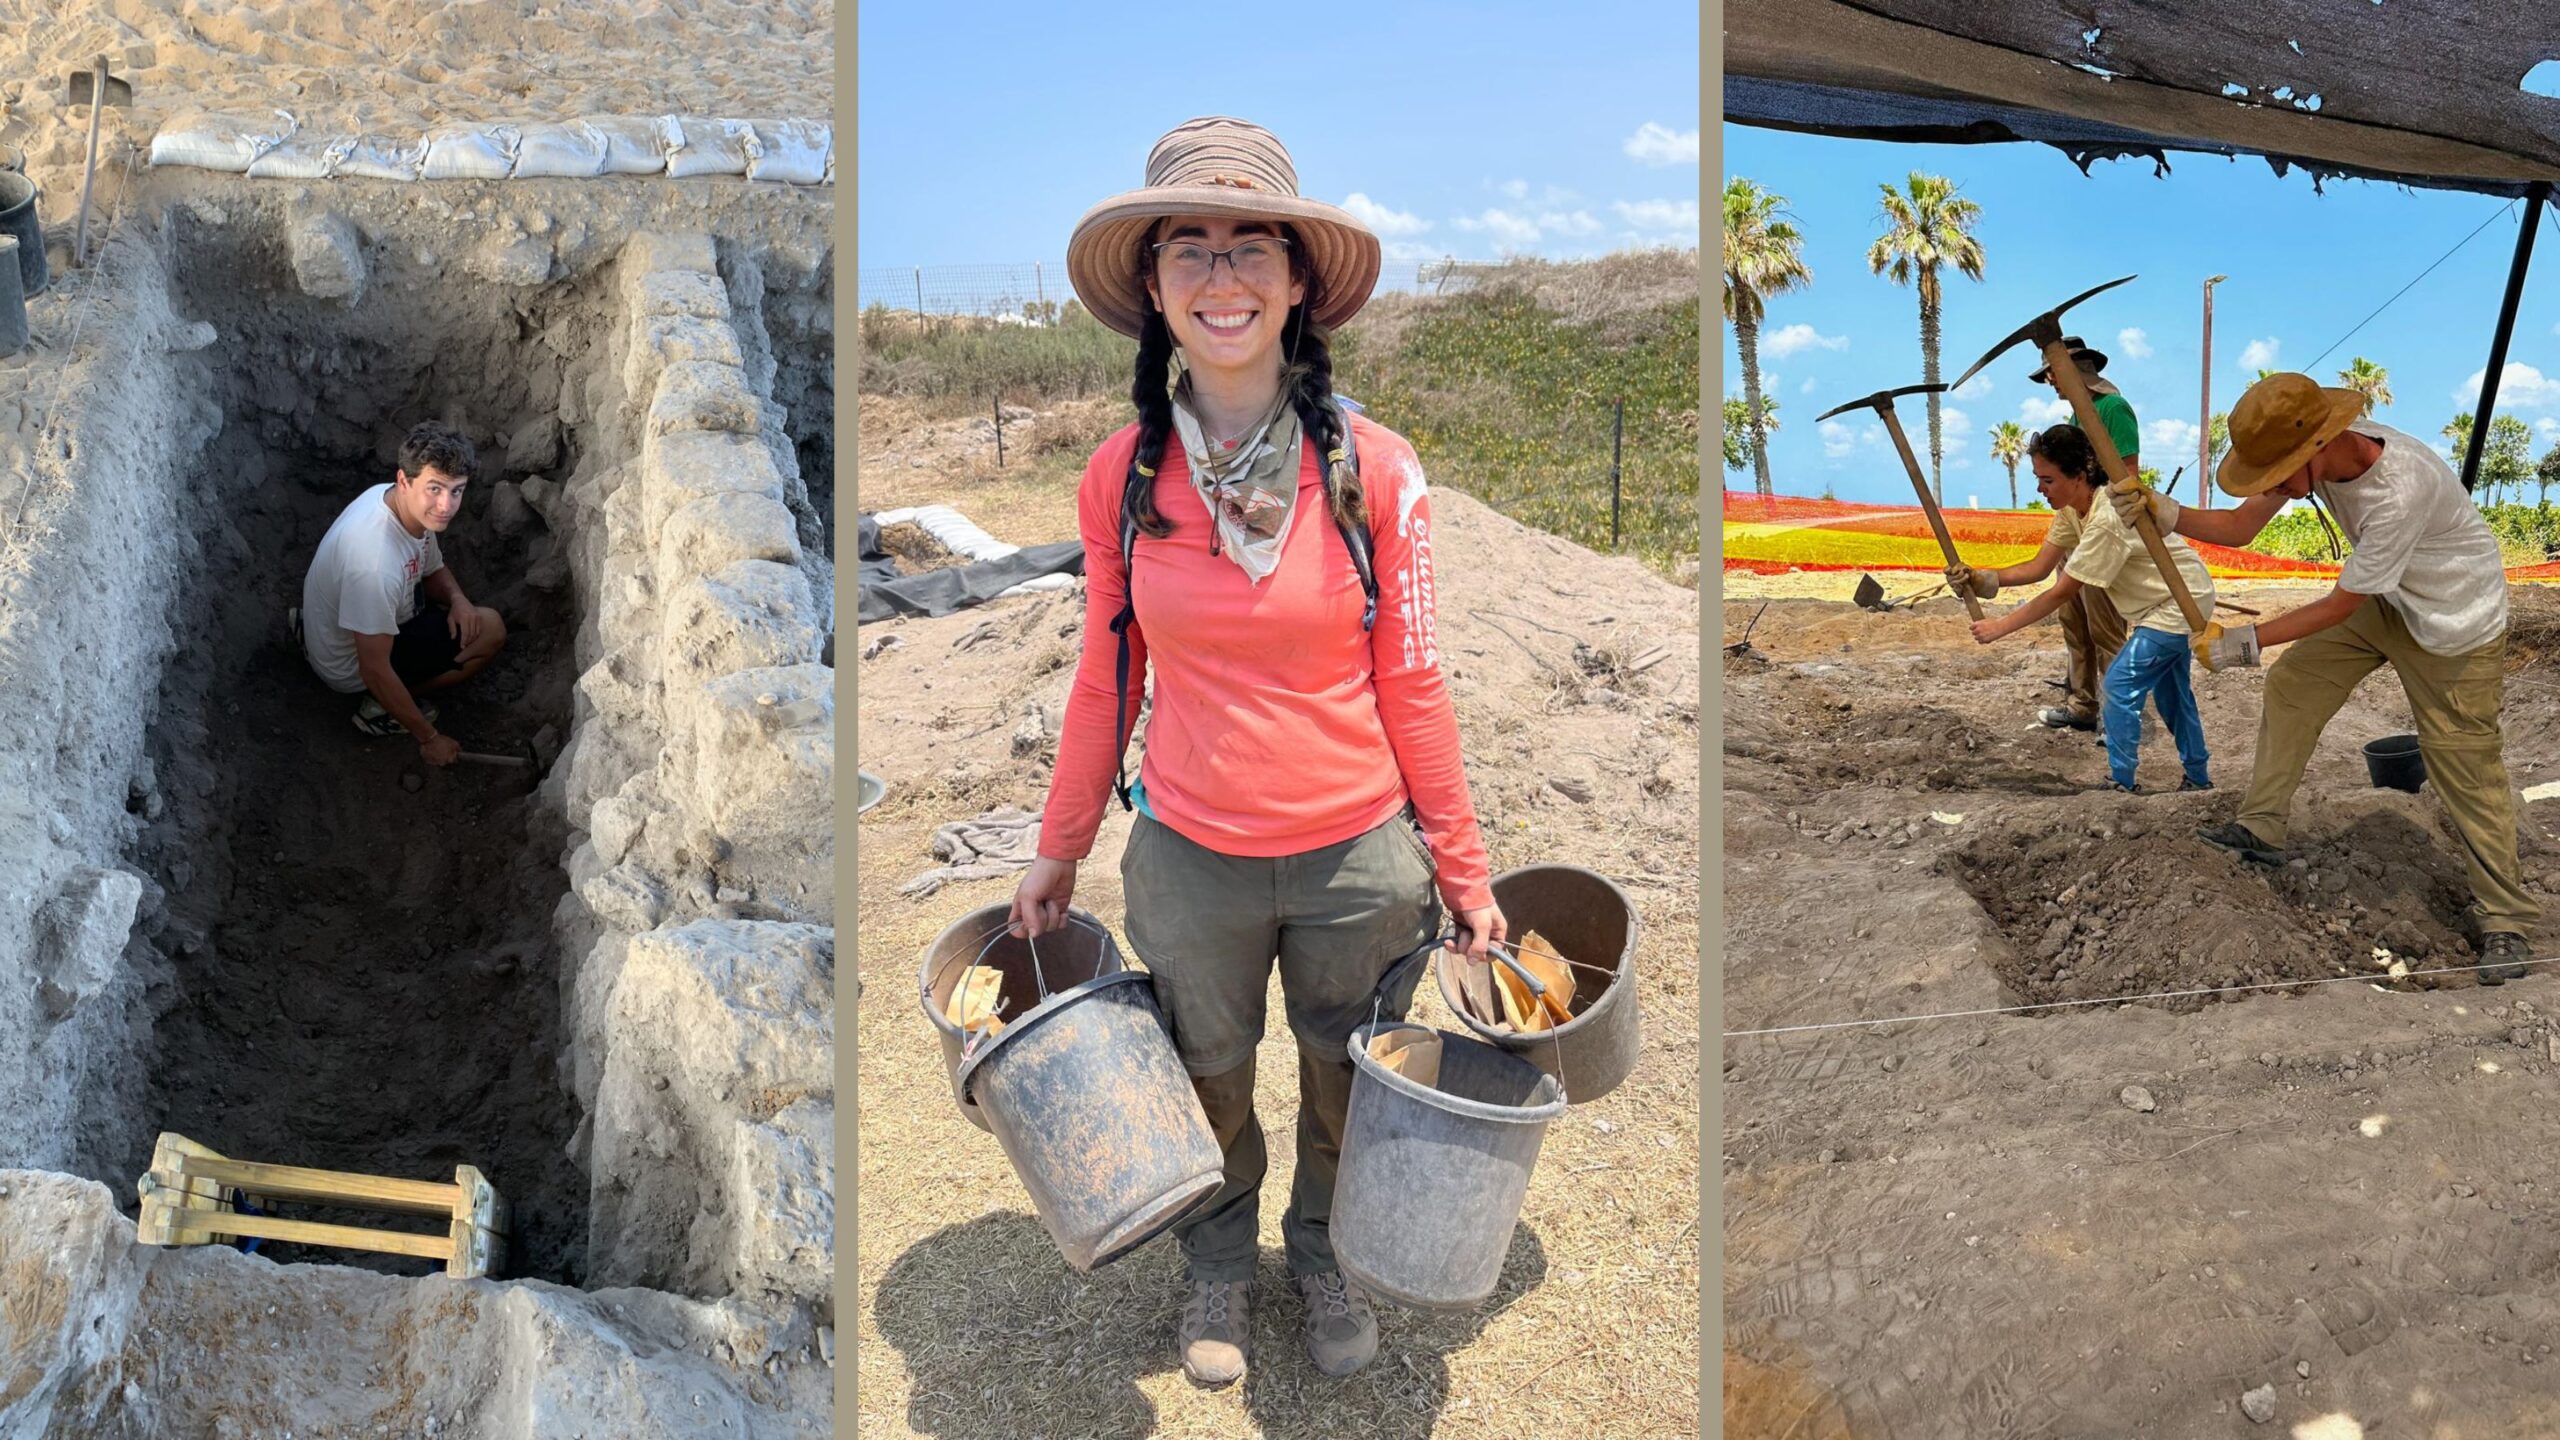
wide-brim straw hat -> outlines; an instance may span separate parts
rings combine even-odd
[[[2230,496],[2242,498],[2256,495],[2285,480],[2365,413],[2366,397],[2357,390],[2321,386],[2308,375],[2282,372],[2255,383],[2231,410],[2228,423],[2230,450],[2218,468],[2215,483]]]
[[[1353,317],[1371,297],[1380,274],[1381,250],[1377,237],[1347,210],[1300,196],[1293,161],[1276,137],[1258,125],[1228,117],[1203,117],[1184,122],[1158,140],[1148,155],[1144,187],[1107,198],[1083,215],[1070,238],[1067,260],[1070,283],[1087,310],[1112,330],[1139,337],[1149,308],[1140,249],[1155,222],[1167,216],[1194,215],[1286,222],[1294,231],[1297,248],[1314,278],[1313,323],[1331,330]]]
[[[2062,342],[2070,351],[2076,362],[2082,363],[2093,373],[2102,373],[2108,362],[2108,356],[2104,353],[2086,345],[2082,337],[2066,335]],[[2031,383],[2046,383],[2050,375],[2050,365],[2041,366],[2028,377]]]

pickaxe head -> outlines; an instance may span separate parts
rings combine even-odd
[[[2077,304],[2097,294],[2137,278],[2132,274],[2093,288],[2071,298],[2032,319],[1993,346],[1952,385],[1959,387],[2000,355],[2022,340],[2031,340],[2040,347],[2063,338],[2059,317]]]
[[[1908,395],[1944,391],[1953,387],[1943,384],[1909,386],[1877,392],[1834,408],[1815,418],[1815,424],[1854,408],[1872,408],[1880,413],[1896,398]]]

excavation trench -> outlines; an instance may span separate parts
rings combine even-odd
[[[510,769],[427,766],[412,740],[364,737],[350,723],[353,703],[315,678],[284,625],[315,547],[341,510],[382,477],[372,458],[307,448],[271,454],[237,425],[212,447],[207,472],[257,476],[220,507],[236,564],[211,556],[173,613],[178,636],[149,750],[164,794],[180,796],[147,835],[183,931],[152,1067],[164,1127],[235,1158],[422,1179],[449,1179],[459,1163],[479,1167],[515,1208],[509,1272],[571,1283],[583,1273],[586,1180],[568,1149],[578,1118],[556,1071],[561,1048],[558,961],[549,920],[567,886],[527,775]],[[518,752],[541,731],[547,753],[568,724],[572,603],[551,537],[516,511],[512,534],[492,520],[501,473],[485,474],[444,542],[446,559],[473,600],[498,609],[511,630],[508,648],[473,682],[431,696],[440,728],[476,752]],[[288,1207],[290,1217],[394,1228],[434,1228],[410,1218]],[[274,1259],[351,1261],[347,1253],[271,1245]],[[350,1262],[424,1274],[432,1262],[368,1256]]]

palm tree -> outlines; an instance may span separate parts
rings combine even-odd
[[[1871,246],[1867,256],[1872,272],[1886,275],[1898,285],[1917,283],[1925,384],[1939,383],[1940,316],[1942,297],[1938,270],[1950,264],[1975,281],[1984,279],[1984,249],[1970,232],[1981,216],[1981,206],[1959,196],[1954,181],[1913,170],[1908,176],[1908,194],[1881,184],[1881,217],[1889,228]],[[1943,503],[1942,476],[1941,392],[1928,395],[1929,443],[1932,489]]]
[[[2343,386],[2357,391],[2365,397],[2365,414],[2369,416],[2377,406],[2387,406],[2393,403],[2393,396],[2389,386],[2387,369],[2358,355],[2347,368],[2337,373]]]
[[[1723,449],[1726,468],[1737,471],[1750,468],[1760,449],[1749,430],[1747,401],[1737,396],[1726,396],[1723,401],[1724,421]],[[1761,400],[1761,441],[1782,428],[1777,412],[1781,404],[1776,398],[1764,395]]]
[[[2482,474],[2488,479],[2493,500],[2512,486],[2519,492],[2525,480],[2534,473],[2530,450],[2532,431],[2522,419],[2511,414],[2498,414],[2491,422],[2484,447]]]
[[[1766,298],[1808,286],[1813,275],[1801,255],[1802,235],[1787,217],[1785,197],[1766,190],[1744,177],[1730,178],[1723,196],[1723,312],[1734,327],[1743,370],[1745,417],[1752,431],[1748,447],[1760,496],[1774,493],[1767,461],[1768,408],[1763,399],[1758,354],[1758,337]]]
[[[2019,502],[2016,480],[2017,468],[2025,456],[2028,437],[2022,426],[2016,421],[2003,421],[1990,431],[1992,456],[2007,468],[2012,510],[2018,508]]]

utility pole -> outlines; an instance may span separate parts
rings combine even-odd
[[[2203,286],[2202,375],[2199,452],[2199,507],[2210,509],[2213,494],[2210,382],[2212,342],[2213,287],[2228,278],[2222,274],[2205,279]]]

